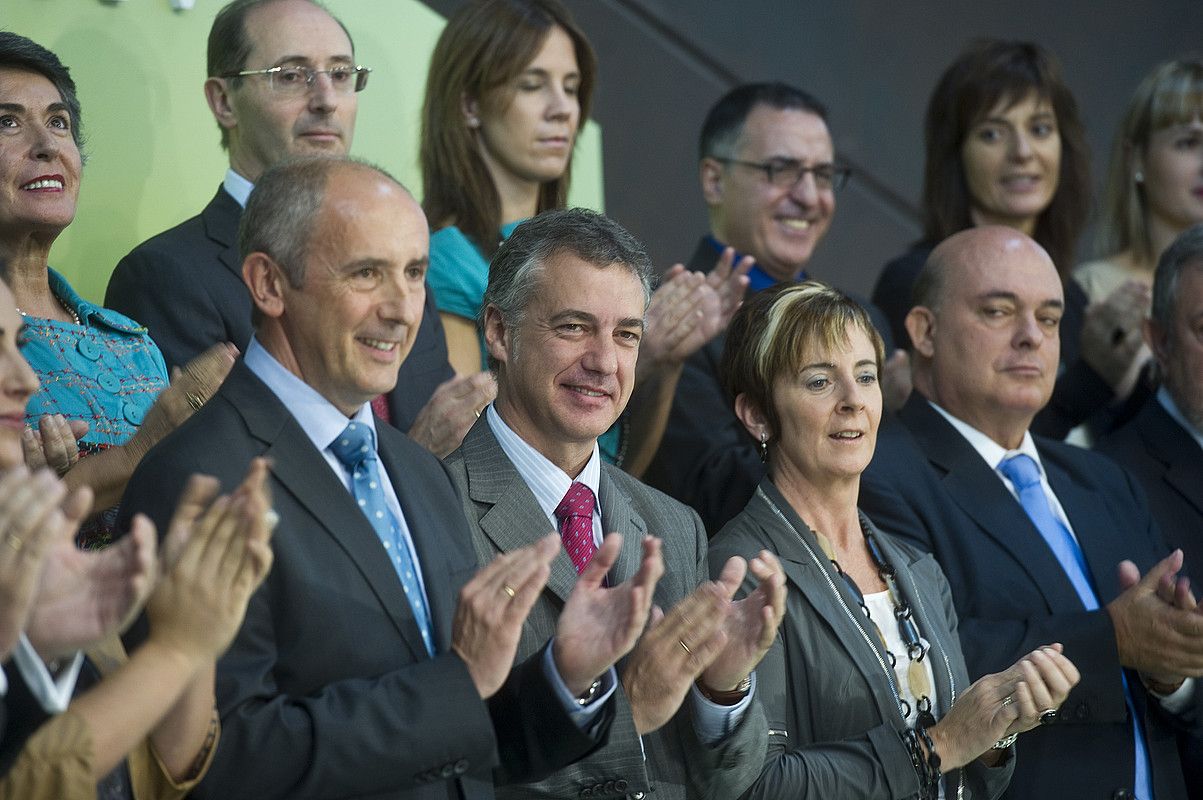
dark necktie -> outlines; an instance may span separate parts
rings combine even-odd
[[[579,574],[591,560],[596,549],[593,533],[593,515],[595,504],[594,492],[583,483],[573,482],[569,489],[555,510],[555,515],[564,547]]]
[[[416,621],[428,654],[433,655],[434,649],[431,631],[432,626],[425,596],[417,579],[416,568],[398,521],[387,505],[376,454],[374,430],[367,425],[351,422],[330,446],[330,450],[352,474],[352,495],[376,532],[397,574]]]

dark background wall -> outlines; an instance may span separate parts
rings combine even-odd
[[[922,172],[922,119],[929,93],[940,73],[970,39],[983,36],[1036,40],[1058,55],[1083,112],[1094,156],[1095,186],[1101,185],[1115,127],[1139,79],[1160,61],[1203,48],[1203,1],[1177,0],[1158,2],[1020,0],[1008,3],[775,0],[565,0],[598,51],[601,77],[593,114],[603,127],[606,211],[643,239],[662,268],[688,257],[707,220],[696,178],[696,136],[707,108],[730,86],[751,80],[780,79],[808,89],[829,104],[837,154],[857,170],[853,182],[838,195],[835,222],[811,264],[813,275],[867,293],[881,266],[919,235],[918,204]],[[425,0],[435,10],[448,15],[464,0]],[[1087,239],[1081,256],[1090,255]]]

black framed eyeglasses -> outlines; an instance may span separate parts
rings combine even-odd
[[[849,167],[833,163],[821,163],[808,166],[799,161],[791,159],[773,159],[763,162],[756,162],[712,156],[719,163],[738,165],[762,171],[773,186],[783,189],[791,189],[807,174],[811,174],[817,189],[837,191],[845,187],[853,171]]]
[[[362,91],[367,83],[371,68],[359,65],[353,66],[339,66],[321,70],[298,65],[290,65],[254,70],[245,70],[220,76],[226,78],[257,76],[266,76],[273,91],[284,95],[295,96],[304,94],[311,90],[319,74],[327,75],[334,90],[341,94],[349,94]]]

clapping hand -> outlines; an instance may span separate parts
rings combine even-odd
[[[771,645],[784,614],[786,595],[784,571],[775,555],[763,550],[745,566],[742,558],[733,557],[725,564],[718,580],[734,594],[744,577],[747,568],[758,581],[757,589],[741,600],[732,602],[726,618],[726,646],[702,675],[702,684],[709,689],[721,692],[733,691],[761,660]]]
[[[1183,562],[1182,550],[1175,550],[1143,577],[1133,562],[1125,560],[1118,565],[1118,582],[1123,593],[1121,597],[1136,601],[1129,607],[1145,611],[1153,619],[1133,625],[1126,623],[1131,613],[1122,615],[1123,622],[1117,624],[1117,642],[1121,634],[1120,625],[1124,625],[1125,640],[1130,638],[1143,628],[1148,632],[1144,656],[1134,665],[1152,689],[1166,695],[1176,689],[1186,677],[1200,675],[1203,670],[1203,604],[1196,603],[1188,578],[1178,574]]]
[[[634,647],[647,622],[655,587],[664,570],[660,549],[660,540],[650,536],[643,538],[641,567],[630,579],[615,587],[603,586],[605,577],[616,561],[623,542],[622,534],[610,533],[579,577],[558,620],[553,655],[557,670],[571,693],[580,696],[589,688],[593,681]]]
[[[44,414],[39,420],[37,430],[27,424],[23,433],[22,444],[25,463],[32,470],[48,467],[61,477],[79,460],[78,440],[88,432],[89,424],[84,420],[68,420],[61,414]]]

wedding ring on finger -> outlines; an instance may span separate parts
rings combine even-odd
[[[502,588],[506,595],[511,599],[515,597],[516,593],[515,589],[506,583]]]
[[[682,640],[678,640],[680,645],[687,655],[692,656],[692,651],[688,645]]]
[[[1058,718],[1058,709],[1054,707],[1050,707],[1041,711],[1039,715],[1039,723],[1042,725],[1047,725],[1052,723]]]
[[[204,399],[199,395],[188,391],[185,396],[188,403],[193,410],[199,410],[204,404]]]
[[[1002,706],[1004,707],[1014,704],[1015,700],[1013,695],[1008,695],[1002,699]]]

